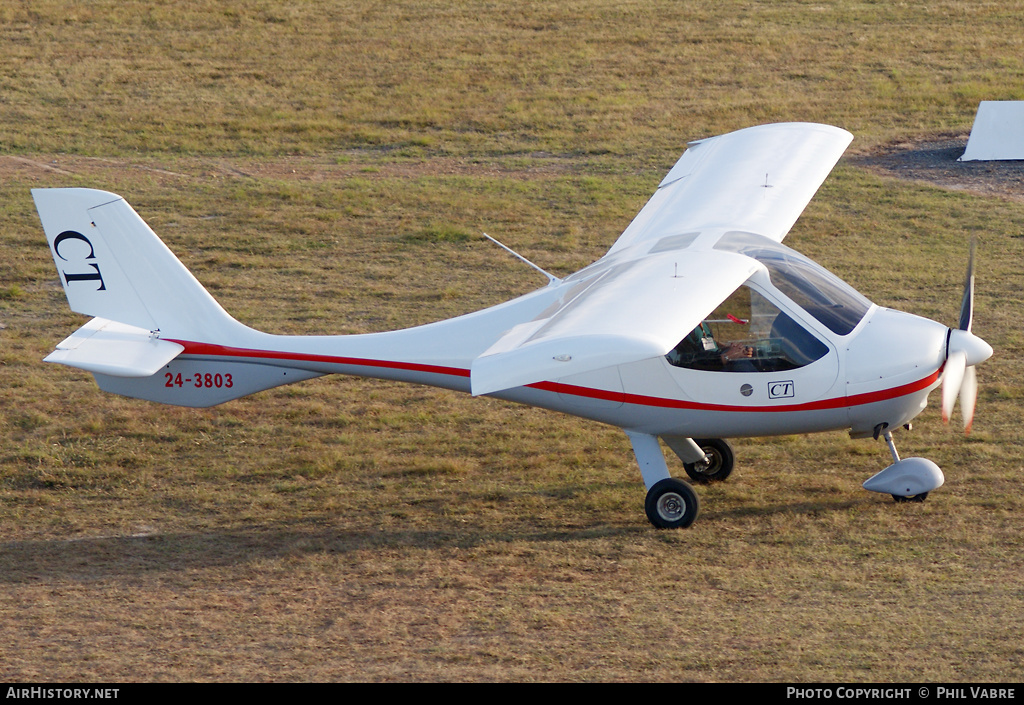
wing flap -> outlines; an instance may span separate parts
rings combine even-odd
[[[150,331],[101,318],[94,318],[57,345],[57,349],[44,359],[46,361],[86,370],[90,372],[120,377],[148,377],[154,374],[184,350],[182,345],[154,337]]]
[[[472,395],[480,395],[664,355],[760,267],[752,258],[730,252],[689,250],[656,254],[612,266],[593,275],[587,287],[574,282],[564,284],[568,294],[561,305],[539,318],[512,328],[471,364]]]

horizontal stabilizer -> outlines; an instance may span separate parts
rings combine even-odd
[[[149,377],[166,365],[185,349],[181,344],[157,338],[148,330],[96,317],[91,320],[70,336],[57,345],[57,349],[44,360],[97,373],[120,377]]]

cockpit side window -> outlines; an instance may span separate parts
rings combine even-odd
[[[827,354],[829,348],[788,315],[755,290],[743,285],[738,289],[703,322],[683,339],[666,357],[671,365],[689,369],[728,372],[774,372],[794,369],[814,362]]]

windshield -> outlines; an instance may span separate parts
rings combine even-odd
[[[732,232],[724,235],[715,246],[716,249],[740,253],[756,259],[767,268],[773,285],[786,296],[830,330],[839,335],[847,335],[854,329],[871,307],[871,302],[832,273],[791,249],[762,236],[744,232]]]

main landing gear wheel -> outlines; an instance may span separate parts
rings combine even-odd
[[[658,482],[648,491],[645,504],[646,513],[651,523],[658,528],[685,528],[690,526],[697,517],[699,512],[699,502],[696,492],[686,483],[673,478],[667,478]]]
[[[895,502],[898,503],[914,502],[919,503],[924,502],[928,495],[928,492],[922,493],[910,496],[892,495]]]
[[[724,481],[731,473],[734,466],[734,453],[730,444],[725,439],[694,439],[695,442],[707,456],[707,460],[694,463],[684,463],[684,469],[693,482],[701,483]]]

